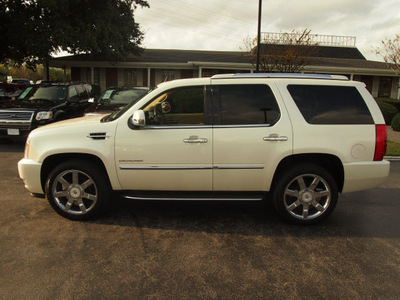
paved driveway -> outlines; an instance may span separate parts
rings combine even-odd
[[[308,227],[288,225],[280,220],[269,204],[124,202],[117,200],[109,213],[99,220],[88,222],[72,222],[58,216],[44,200],[31,198],[18,177],[16,163],[23,155],[23,145],[6,143],[0,140],[0,273],[0,299],[322,299],[398,299],[400,288],[400,162],[393,162],[390,177],[381,188],[368,191],[343,195],[333,215],[322,225]]]

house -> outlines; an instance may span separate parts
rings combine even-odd
[[[129,56],[125,61],[116,63],[96,59],[89,55],[80,55],[60,57],[50,61],[49,66],[57,67],[71,70],[71,78],[75,81],[87,81],[99,85],[102,90],[111,86],[140,86],[153,87],[161,82],[180,78],[207,77],[221,73],[237,73],[254,72],[255,67],[251,62],[249,52],[239,51],[210,51],[188,50],[145,49],[140,56]],[[376,97],[399,98],[399,77],[384,62],[368,61],[355,46],[336,46],[322,45],[312,56],[302,72],[307,73],[338,74],[347,76],[351,80],[363,81],[372,95]],[[268,49],[268,43],[261,46]]]

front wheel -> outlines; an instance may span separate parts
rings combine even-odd
[[[62,216],[72,220],[83,220],[91,218],[100,214],[106,206],[110,198],[111,190],[109,183],[103,170],[94,163],[86,161],[72,160],[61,164],[54,169],[47,178],[45,190],[46,197],[53,209]]]
[[[298,164],[285,171],[280,177],[273,191],[273,200],[275,207],[280,215],[285,219],[294,223],[301,224],[312,224],[320,222],[331,214],[335,207],[338,199],[338,190],[337,185],[331,174],[324,169],[314,164]]]

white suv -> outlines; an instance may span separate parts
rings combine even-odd
[[[112,192],[118,192],[128,199],[153,200],[261,200],[270,196],[279,214],[287,220],[302,224],[315,223],[327,217],[333,210],[337,202],[339,192],[345,193],[377,187],[389,174],[389,162],[382,160],[386,150],[386,129],[383,117],[376,103],[363,83],[351,81],[342,76],[290,74],[237,74],[233,75],[218,75],[208,78],[177,80],[161,84],[138,101],[111,115],[89,117],[59,122],[34,130],[27,139],[25,156],[19,163],[19,174],[31,194],[45,194],[52,207],[62,216],[76,220],[86,219],[102,212],[112,200]]]

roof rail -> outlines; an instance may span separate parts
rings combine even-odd
[[[350,80],[346,76],[340,75],[317,74],[312,74],[292,73],[238,73],[234,74],[218,74],[211,77],[213,79],[219,79],[242,78],[289,78],[310,79],[318,79],[341,80]]]

